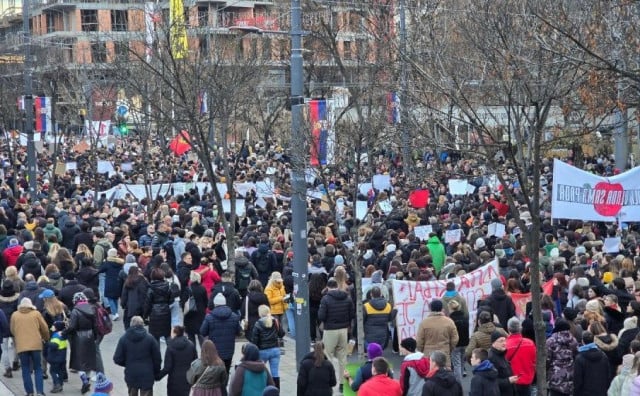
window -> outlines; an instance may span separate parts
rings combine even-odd
[[[202,27],[210,25],[209,24],[209,8],[206,6],[199,6],[198,9],[198,26],[202,26]]]
[[[46,23],[47,33],[52,33],[56,31],[55,21],[55,17],[54,14],[49,13],[47,14],[46,15]]]
[[[128,43],[126,42],[116,42],[118,41],[114,42],[114,56],[116,61],[127,61],[129,58],[129,54]]]
[[[128,15],[127,10],[111,10],[111,30],[115,32],[126,32],[128,29]]]
[[[107,60],[107,51],[105,42],[93,42],[91,45],[91,51],[92,63],[105,63]]]
[[[264,60],[269,61],[272,59],[272,40],[269,38],[264,37],[266,38],[263,38],[261,43],[262,49],[262,56]]]
[[[81,27],[83,32],[98,32],[98,23],[97,10],[81,10]]]
[[[347,60],[351,60],[352,59],[351,42],[349,41],[343,41],[343,59]]]

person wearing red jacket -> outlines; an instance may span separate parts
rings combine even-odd
[[[513,374],[518,377],[515,384],[516,396],[531,396],[531,385],[533,381],[535,373],[536,357],[536,347],[532,340],[523,337],[521,333],[522,328],[520,320],[516,317],[513,317],[508,320],[507,326],[509,334],[506,341],[506,350],[505,359],[510,362]]]
[[[509,210],[509,206],[507,203],[500,201],[496,200],[492,194],[491,197],[487,198],[487,202],[497,211],[500,217],[504,217],[508,214]]]
[[[416,352],[417,343],[415,339],[410,337],[401,341],[400,346],[400,353],[406,356],[401,364],[399,381],[403,396],[418,396],[422,395],[424,380],[430,372],[430,360],[420,351]]]
[[[16,266],[16,262],[23,251],[23,246],[21,246],[16,238],[11,238],[7,247],[2,253],[5,267]]]
[[[383,357],[376,357],[372,363],[372,374],[374,375],[359,388],[358,396],[377,396],[381,395],[390,396],[402,396],[402,391],[399,383],[388,376],[389,364]],[[348,379],[347,375],[344,379]]]
[[[201,265],[194,270],[196,272],[201,276],[201,282],[202,286],[206,289],[207,295],[208,300],[211,299],[211,294],[213,289],[215,285],[221,281],[221,277],[215,269],[212,263],[202,260]]]

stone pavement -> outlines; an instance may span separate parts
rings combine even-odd
[[[114,384],[113,396],[127,396],[127,389],[124,379],[124,369],[114,364],[112,358],[119,338],[124,332],[122,321],[116,321],[113,327],[113,332],[106,337],[101,344],[101,349],[106,375]],[[295,341],[285,336],[285,354],[281,357],[280,366],[282,394],[289,396],[295,395],[297,389],[296,384],[298,363],[296,360]],[[13,378],[5,378],[1,374],[4,370],[0,370],[0,396],[16,395],[21,396],[25,394],[20,370],[13,372]],[[69,382],[64,384],[64,391],[59,395],[80,395],[81,382],[77,374],[70,373]],[[384,356],[389,360],[394,368],[395,376],[399,378],[399,369],[402,358],[387,348],[384,352]],[[154,389],[154,396],[167,396],[166,377],[161,381],[156,382]],[[237,339],[234,360],[234,364],[239,361],[241,356],[240,352],[242,344],[246,342],[244,337]],[[49,394],[52,384],[51,380],[45,380],[45,394]],[[468,391],[471,374],[465,378],[463,385],[466,392]],[[356,353],[349,358],[349,362],[357,362]],[[161,341],[161,351],[164,358],[165,343]],[[334,395],[341,395],[335,387]],[[339,379],[343,379],[341,373],[336,373]],[[91,395],[90,392],[84,395]],[[232,369],[231,376],[234,374]]]

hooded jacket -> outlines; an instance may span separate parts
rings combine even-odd
[[[403,396],[418,396],[422,395],[422,391],[425,379],[430,371],[430,362],[428,358],[424,356],[422,352],[415,352],[406,356],[401,364],[399,381],[402,391]]]
[[[161,357],[159,345],[155,340],[143,327],[137,326],[131,326],[119,340],[113,358],[114,363],[125,368],[124,372],[125,376],[125,381],[128,387],[137,388],[143,390],[152,390],[155,380],[155,378],[159,376],[161,371]]]
[[[473,375],[471,382],[469,396],[500,396],[500,389],[497,380],[498,376],[498,372],[491,362],[489,360],[485,360],[473,368]]]
[[[444,265],[446,257],[445,247],[444,246],[438,237],[434,235],[428,239],[427,244],[427,248],[429,249],[429,253],[432,259],[432,263],[438,275]]]
[[[598,348],[606,355],[609,360],[609,380],[612,381],[616,374],[616,370],[618,366],[621,362],[621,358],[618,354],[617,345],[618,347],[618,337],[614,334],[608,334],[604,335],[594,336],[594,341]]]
[[[2,251],[2,255],[4,260],[5,268],[11,266],[16,266],[17,261],[19,257],[23,250],[23,246],[19,245],[8,247]]]
[[[500,289],[494,290],[486,301],[491,308],[493,313],[497,316],[501,326],[505,329],[507,328],[507,322],[511,317],[516,316],[515,306],[512,300],[505,292],[501,287]]]
[[[506,358],[511,364],[514,375],[520,375],[516,383],[518,385],[530,385],[533,381],[535,373],[536,355],[536,347],[532,340],[522,336],[522,334],[512,334],[507,337],[506,344]]]
[[[320,306],[318,312],[318,320],[324,323],[324,329],[329,330],[344,329],[349,328],[355,315],[353,304],[348,292],[337,289],[330,289],[324,297],[321,300]]]
[[[109,298],[116,299],[121,297],[123,283],[119,275],[122,270],[124,262],[121,258],[115,257],[110,257],[102,263],[99,269],[99,273],[104,273],[105,275],[104,296]]]
[[[514,388],[508,379],[514,374],[509,363],[505,358],[506,351],[499,351],[492,347],[489,350],[489,359],[498,373],[497,381],[499,386],[500,394],[502,396],[510,396],[514,395]]]
[[[395,319],[397,312],[384,297],[380,297],[376,298],[373,298],[364,304],[363,314],[365,341],[368,343],[376,343],[382,346],[383,350],[387,345],[389,337],[389,322],[391,322]]]
[[[573,370],[574,360],[577,353],[578,344],[569,329],[554,333],[546,340],[547,358],[547,378],[549,385],[549,389],[562,393],[571,394],[573,389]]]
[[[186,378],[186,374],[192,363],[198,357],[196,349],[193,343],[183,336],[173,338],[167,342],[167,347],[164,358],[164,366],[160,373],[160,378],[168,374],[167,387],[167,394],[174,396],[189,396],[191,387]]]
[[[46,323],[40,312],[33,308],[23,306],[18,308],[17,312],[12,315],[10,321],[10,326],[11,332],[14,336],[16,353],[31,351],[42,351],[44,342],[48,341],[50,337],[49,331]]]
[[[595,343],[591,343],[578,348],[578,354],[575,359],[573,385],[574,383],[573,396],[601,396],[606,394],[610,383],[609,378],[605,375],[594,375],[594,373],[608,373],[610,368],[607,356],[597,347]]]
[[[489,350],[491,346],[491,335],[496,329],[496,325],[492,322],[484,323],[479,326],[477,330],[473,333],[469,339],[469,343],[465,350],[465,354],[466,360],[471,359],[472,351],[477,348],[481,348]]]
[[[430,376],[426,378],[422,395],[425,396],[463,396],[463,390],[461,384],[456,379],[453,373],[445,369],[439,369]]]
[[[229,388],[229,396],[246,396],[261,395],[265,387],[269,385],[274,385],[274,382],[264,362],[260,360],[258,348],[252,344],[247,344],[244,348],[244,355],[240,364],[236,366],[234,375]]]
[[[218,350],[220,356],[223,360],[232,358],[235,350],[235,336],[240,333],[240,317],[231,310],[228,306],[217,306],[207,315],[200,328],[200,333],[203,337],[207,337],[214,342]]]

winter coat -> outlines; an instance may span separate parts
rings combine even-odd
[[[262,284],[262,285],[266,286],[268,282],[270,276],[276,266],[276,258],[272,251],[271,252],[269,248],[269,244],[265,243],[260,243],[257,249],[252,253],[250,258],[251,262],[256,269],[258,274],[258,278]]]
[[[509,382],[509,377],[513,376],[513,372],[510,363],[505,359],[506,351],[499,351],[491,347],[489,350],[489,359],[498,373],[497,381],[499,386],[501,396],[514,396],[514,386]]]
[[[197,359],[192,362],[190,367],[186,374],[186,379],[188,383],[192,385],[194,389],[198,388],[202,389],[213,390],[218,389],[222,392],[227,382],[228,377],[225,365],[219,365],[205,366],[201,359]]]
[[[480,348],[489,350],[491,346],[491,335],[496,329],[495,323],[490,322],[488,323],[484,323],[479,326],[477,330],[473,333],[469,339],[469,343],[465,350],[465,356],[466,360],[470,360],[473,349]]]
[[[75,238],[81,231],[79,226],[75,223],[67,222],[61,230],[62,236],[62,245],[71,252],[75,251]]]
[[[606,327],[608,332],[614,334],[618,334],[624,326],[625,314],[619,310],[609,307],[604,307],[603,312],[604,310],[604,315],[607,327]]]
[[[272,315],[280,315],[284,314],[287,309],[288,305],[284,300],[286,293],[283,283],[270,282],[264,290],[265,295],[266,295],[269,302],[270,307]]]
[[[11,316],[10,323],[10,331],[14,338],[16,353],[31,351],[42,351],[44,342],[48,341],[50,336],[49,330],[45,321],[40,312],[32,308],[26,307],[21,307]],[[1,327],[6,327],[6,317],[5,322]]]
[[[99,295],[99,281],[98,270],[91,266],[82,266],[76,274],[76,280],[87,288],[91,288],[94,292],[96,296]]]
[[[314,353],[309,353],[303,357],[302,361],[299,368],[297,380],[297,396],[332,396],[333,392],[333,387],[337,384],[337,380],[335,370],[331,362],[326,357],[320,367],[315,367]]]
[[[605,353],[605,354],[609,360],[609,365],[608,380],[612,381],[616,374],[616,370],[618,366],[621,362],[621,357],[618,356],[617,345],[618,347],[618,337],[614,334],[607,334],[605,335],[595,336],[594,341],[600,350]]]
[[[394,396],[402,396],[402,391],[398,382],[386,375],[381,374],[379,375],[375,375],[361,386],[358,392],[358,396],[375,396],[379,395]]]
[[[167,343],[164,359],[164,367],[160,372],[160,378],[168,374],[167,387],[167,395],[178,396],[189,396],[191,387],[186,378],[186,374],[192,363],[197,357],[197,350],[193,343],[186,337],[183,336],[170,339]]]
[[[274,385],[274,382],[264,362],[260,361],[244,361],[236,366],[234,375],[231,381],[229,389],[229,396],[254,396],[261,395],[265,387],[269,385]]]
[[[446,257],[445,247],[444,246],[438,237],[434,235],[428,239],[426,245],[429,250],[429,253],[432,259],[432,263],[437,273],[439,273],[444,265]]]
[[[36,279],[43,274],[42,267],[42,261],[37,257],[35,252],[31,251],[28,251],[22,255],[16,263],[22,275],[23,280],[27,274],[32,274]]]
[[[121,258],[115,257],[110,257],[103,262],[99,269],[99,273],[105,273],[105,283],[104,296],[109,298],[116,299],[120,298],[122,293],[122,282],[119,275],[123,268],[124,262]]]
[[[258,309],[260,305],[269,305],[267,297],[264,293],[253,291],[248,293],[242,303],[241,310],[241,320],[247,318],[246,308],[248,307],[248,326],[245,332],[247,339],[250,339],[254,325],[258,321],[259,317]],[[248,302],[245,300],[248,299]]]
[[[573,389],[573,366],[575,357],[577,353],[578,344],[569,330],[554,333],[546,340],[547,358],[547,378],[549,389],[562,393],[571,394]]]
[[[631,395],[631,389],[633,382],[637,377],[637,371],[630,368],[626,368],[622,367],[622,369],[618,375],[614,379],[611,383],[607,392],[607,396],[624,396]],[[640,396],[640,392],[635,395]]]
[[[81,371],[89,371],[97,369],[96,354],[95,309],[90,303],[78,303],[71,312],[67,328],[63,331],[63,335],[69,339],[70,355],[69,368]]]
[[[17,245],[12,247],[8,247],[2,251],[2,256],[3,256],[5,268],[11,266],[16,266],[17,261],[19,257],[23,250],[23,246]]]
[[[251,342],[258,347],[259,350],[263,350],[277,347],[279,346],[278,339],[284,337],[285,333],[280,323],[276,318],[272,318],[272,325],[268,328],[265,322],[266,322],[266,318],[262,318],[257,321],[252,330]]]
[[[353,380],[350,385],[352,391],[358,392],[361,386],[373,377],[372,369],[373,361],[368,359],[364,364],[359,367],[355,374]],[[390,367],[387,373],[389,378],[393,378],[393,372]]]
[[[49,223],[43,228],[43,232],[46,240],[49,240],[50,235],[51,236],[55,236],[58,243],[62,244],[63,240],[63,236],[59,228],[54,225],[55,224]]]
[[[326,330],[345,329],[350,327],[353,319],[355,318],[355,312],[353,304],[348,292],[337,289],[331,289],[322,297],[318,313],[318,320],[324,324],[324,329]]]
[[[80,283],[76,280],[71,280],[66,283],[59,292],[58,295],[59,300],[65,304],[69,308],[73,307],[73,297],[75,293],[84,291],[88,287]]]
[[[35,281],[25,282],[25,288],[20,294],[18,298],[18,303],[25,297],[29,298],[36,307],[38,311],[43,311],[43,300],[38,296],[45,290],[42,286],[41,288]]]
[[[520,334],[510,334],[506,340],[506,353],[505,358],[510,362],[514,375],[520,375],[515,385],[530,385],[533,381],[535,373],[536,355],[536,347],[532,340],[524,337]]]
[[[415,352],[406,356],[401,364],[399,382],[404,396],[421,396],[424,382],[430,370],[430,362],[429,358],[424,356],[421,352]]]
[[[426,378],[423,388],[422,396],[462,396],[463,392],[462,387],[452,372],[445,369],[440,369],[430,377]]]
[[[468,346],[469,342],[469,318],[461,310],[457,310],[450,313],[449,318],[454,322],[459,338],[458,342],[456,346],[459,347],[464,347]]]
[[[365,303],[363,309],[363,317],[365,341],[368,343],[376,343],[382,346],[383,350],[387,346],[390,334],[389,331],[389,323],[396,319],[395,318],[397,311],[382,297],[374,298]]]
[[[485,360],[473,368],[473,376],[471,380],[469,396],[500,396],[500,389],[497,380],[498,376],[498,372],[489,360]]]
[[[11,296],[4,296],[0,295],[0,309],[4,314],[9,321],[13,313],[17,311],[18,302],[18,298],[19,294],[15,293]],[[9,328],[5,329],[2,329],[6,331],[1,334],[2,338],[11,337],[11,333]]]
[[[174,301],[175,298],[179,295],[179,291],[176,285],[172,285],[164,280],[154,280],[149,285],[145,302],[145,315],[149,320],[149,333],[157,339],[160,337],[168,338],[171,332],[171,311],[170,306]]]
[[[448,305],[449,301],[456,300],[460,305],[459,309],[468,319],[469,315],[468,308],[467,304],[466,299],[461,296],[457,291],[447,291],[442,297],[443,306],[443,310],[447,316],[450,312]]]
[[[193,283],[187,287],[187,296],[192,295],[196,302],[197,312],[189,312],[184,318],[185,331],[189,334],[198,334],[205,317],[207,308],[207,294],[205,288],[199,283]]]
[[[58,296],[60,291],[64,285],[64,280],[60,272],[53,272],[48,275],[49,283],[54,290],[54,291]]]
[[[507,322],[511,317],[516,316],[515,306],[511,298],[507,295],[503,289],[497,289],[499,290],[494,290],[484,303],[487,304],[491,307],[493,313],[497,316],[499,321],[502,328],[507,329]]]
[[[121,295],[120,296],[121,300],[120,302],[121,306],[125,311],[125,316],[130,319],[134,316],[144,316],[146,299],[149,285],[147,281],[144,277],[140,276],[131,286],[123,286]]]
[[[213,300],[218,293],[222,293],[226,300],[226,305],[230,307],[234,312],[240,312],[242,303],[242,299],[240,294],[233,283],[229,282],[218,282],[214,287],[211,293],[211,296],[208,302],[208,307],[210,310],[214,308]]]
[[[440,312],[431,312],[420,324],[416,333],[417,351],[422,351],[425,356],[429,356],[431,352],[438,350],[444,353],[447,357],[447,364],[450,364],[451,358],[451,353],[456,346],[459,340],[459,336],[455,325],[453,321]]]
[[[226,360],[232,358],[235,350],[235,336],[241,333],[240,322],[240,318],[237,314],[233,313],[229,307],[225,306],[217,306],[206,316],[200,328],[200,334],[214,342],[217,348],[221,359]]]
[[[195,269],[196,272],[200,274],[201,278],[201,282],[202,286],[206,289],[208,298],[211,298],[211,294],[214,287],[217,283],[221,281],[220,275],[214,270],[204,265],[202,265]]]
[[[47,362],[52,364],[59,363],[66,363],[68,344],[67,339],[59,332],[54,332],[52,335],[50,340],[45,344],[43,352],[45,358]]]
[[[160,377],[161,367],[161,355],[159,346],[155,339],[143,327],[137,326],[133,326],[126,330],[125,334],[119,339],[113,358],[114,363],[125,368],[124,373],[125,381],[128,387],[144,390],[152,390],[156,378]]]
[[[594,375],[594,373],[609,373],[609,361],[605,353],[598,349],[594,343],[581,346],[575,359],[573,385],[573,396],[601,396],[606,395],[610,382],[609,378],[605,375]]]

